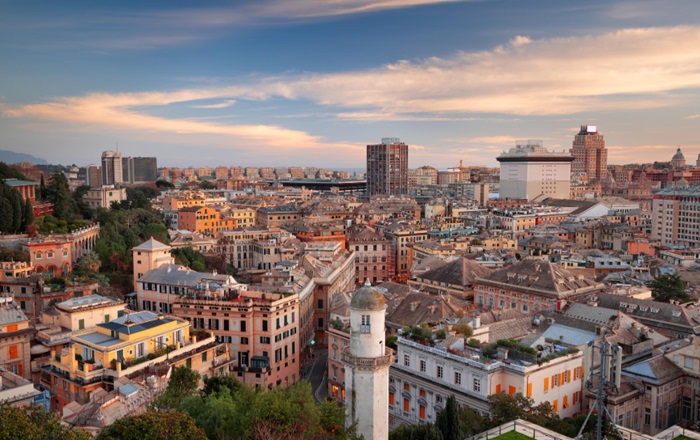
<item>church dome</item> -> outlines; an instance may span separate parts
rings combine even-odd
[[[685,161],[685,159],[683,153],[682,153],[680,148],[678,148],[672,159],[672,161]]]
[[[386,308],[384,297],[379,291],[371,286],[368,280],[364,286],[356,291],[353,295],[350,304],[350,308],[362,310],[382,310]]]

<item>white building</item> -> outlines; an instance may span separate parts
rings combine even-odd
[[[540,197],[569,198],[570,192],[570,184],[571,162],[575,159],[567,152],[550,152],[544,148],[541,141],[528,140],[516,142],[516,147],[500,155],[497,159],[501,164],[500,173],[500,198],[515,198],[531,200]]]
[[[389,369],[393,361],[392,349],[385,347],[385,311],[387,307],[383,296],[367,282],[364,286],[355,292],[350,303],[350,345],[342,351],[342,361],[345,366],[345,374],[347,414],[346,421],[347,426],[357,423],[357,434],[362,436],[367,440],[387,439],[389,434]]]
[[[460,405],[465,405],[485,415],[489,412],[488,396],[497,393],[506,393],[512,396],[518,393],[533,399],[535,405],[547,401],[551,403],[554,411],[561,417],[571,417],[583,409],[581,400],[583,388],[581,352],[551,356],[550,360],[539,365],[536,361],[525,361],[525,357],[515,349],[498,348],[497,359],[485,359],[478,350],[465,347],[462,338],[447,345],[432,347],[399,336],[397,343],[397,362],[392,365],[389,391],[390,413],[408,424],[434,423],[438,414],[444,407],[448,397],[453,394]]]
[[[652,204],[652,240],[659,240],[663,246],[670,246],[679,245],[690,248],[700,247],[700,222],[698,216],[700,209],[700,189],[687,187],[687,182],[682,180],[673,185],[663,189],[655,194]]]
[[[105,185],[97,188],[90,188],[83,197],[83,201],[91,208],[104,208],[109,209],[112,202],[120,202],[127,199],[126,188],[116,187],[113,185]]]

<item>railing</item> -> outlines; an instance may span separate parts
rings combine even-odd
[[[399,338],[400,343],[443,357],[481,369],[488,370],[486,371],[494,370],[504,365],[502,362],[495,360],[492,362],[487,364],[467,357],[461,356],[418,343],[402,337]]]
[[[385,355],[380,357],[372,358],[366,358],[354,357],[349,354],[350,347],[346,347],[341,354],[341,358],[342,362],[361,368],[374,368],[391,365],[393,362],[393,350],[389,348],[385,348]]]
[[[465,440],[487,440],[492,439],[508,432],[514,431],[536,440],[571,440],[571,438],[539,426],[525,421],[518,419],[487,431],[465,438]]]

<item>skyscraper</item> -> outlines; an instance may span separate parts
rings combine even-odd
[[[406,194],[408,191],[408,146],[397,138],[383,138],[381,144],[373,145],[367,145],[367,195],[370,197],[377,194],[394,195]]]
[[[587,176],[589,180],[593,179],[602,180],[607,174],[607,151],[603,135],[597,131],[597,127],[589,125],[582,125],[579,132],[575,137],[571,151],[571,153],[574,158],[571,169],[571,175],[574,180],[580,180],[583,175]]]
[[[110,151],[104,151],[102,154],[102,185],[112,185],[123,182],[122,161],[122,157],[120,152]]]

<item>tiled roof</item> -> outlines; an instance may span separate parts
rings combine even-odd
[[[151,237],[150,239],[140,245],[133,248],[132,250],[141,251],[166,250],[170,250],[170,246],[166,245]]]
[[[0,305],[0,325],[4,325],[27,321],[28,319],[24,312],[16,306],[11,303],[3,305]]]
[[[478,277],[487,277],[492,271],[484,266],[472,260],[462,257],[458,257],[457,259],[439,267],[428,271],[417,277],[435,282],[444,283],[461,286],[471,286]]]
[[[563,298],[588,291],[594,291],[604,286],[582,274],[570,271],[560,265],[550,263],[548,260],[537,257],[527,257],[509,267],[497,270],[485,277],[480,277],[476,282],[490,285],[503,286],[511,289],[531,292],[559,298]]]

